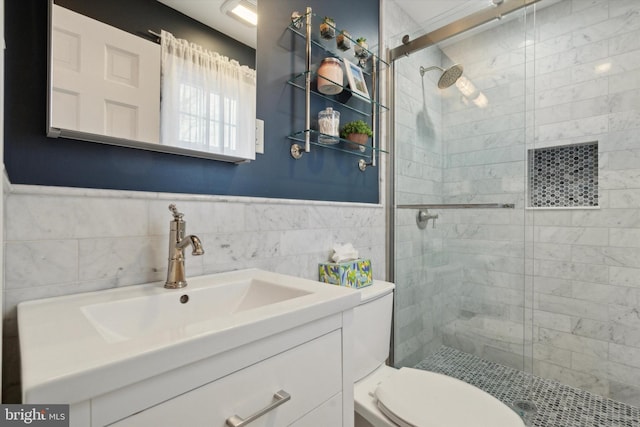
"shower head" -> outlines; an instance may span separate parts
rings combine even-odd
[[[432,66],[427,68],[420,66],[420,72],[421,76],[424,76],[425,72],[436,69],[442,70],[442,74],[438,82],[438,86],[441,90],[449,87],[453,85],[460,77],[463,73],[463,66],[460,64],[455,64],[446,70],[442,68],[437,66]]]
[[[463,66],[459,64],[455,64],[449,68],[444,71],[440,78],[438,82],[438,87],[441,89],[447,88],[451,86],[456,83],[456,81],[460,78],[463,73]]]

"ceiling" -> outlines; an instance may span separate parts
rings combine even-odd
[[[195,19],[210,27],[215,29],[255,49],[257,44],[257,36],[255,27],[251,27],[240,22],[222,12],[221,9],[226,0],[158,0],[158,1]],[[275,1],[273,0],[264,0],[267,1]]]
[[[386,0],[389,7],[394,7],[394,3],[412,17],[422,33],[426,33],[441,27],[453,21],[492,5],[494,0]],[[238,40],[246,45],[256,48],[257,42],[256,29],[243,24],[220,11],[225,0],[157,0],[162,3]],[[541,3],[554,3],[555,1],[545,1]],[[276,0],[260,0],[264,1],[278,1]]]
[[[251,47],[256,48],[257,40],[256,29],[242,24],[220,11],[226,0],[157,0],[160,2],[213,28],[230,36]],[[395,2],[419,23],[429,25],[422,28],[428,31],[460,17],[476,11],[491,4],[491,0],[395,0]],[[262,0],[266,1],[277,1],[275,0]]]
[[[410,17],[411,16],[420,27],[423,32],[429,32],[445,25],[458,19],[471,14],[492,5],[492,0],[394,0]]]

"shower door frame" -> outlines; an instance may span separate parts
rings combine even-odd
[[[397,59],[436,44],[457,35],[494,20],[498,20],[510,13],[534,4],[542,0],[504,0],[503,2],[493,7],[489,7],[462,18],[419,37],[414,40],[409,40],[407,35],[403,40],[403,44],[389,50],[388,61],[391,64]]]

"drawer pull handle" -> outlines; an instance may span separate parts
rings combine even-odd
[[[230,427],[243,427],[254,421],[267,413],[291,399],[291,395],[284,390],[280,390],[274,394],[273,402],[264,408],[244,419],[237,415],[233,415],[226,420],[226,425]]]

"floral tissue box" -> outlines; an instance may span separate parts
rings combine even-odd
[[[358,259],[339,263],[319,263],[319,280],[326,283],[354,288],[361,288],[372,284],[372,276],[371,261],[367,259]]]

